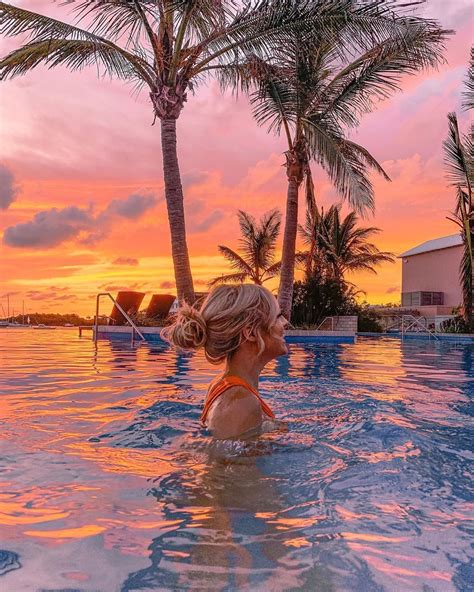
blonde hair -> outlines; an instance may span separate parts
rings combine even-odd
[[[264,287],[252,284],[243,284],[239,285],[221,285],[212,289],[199,309],[185,303],[179,309],[172,323],[161,331],[162,338],[182,350],[195,350],[203,348],[209,363],[218,364],[231,357],[243,341],[243,331],[245,327],[251,327],[257,339],[260,355],[265,347],[262,337],[262,332],[268,331],[272,323],[276,320],[278,308],[274,295]]]

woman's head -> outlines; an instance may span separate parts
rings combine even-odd
[[[211,363],[217,364],[231,357],[243,343],[255,344],[257,356],[269,349],[273,350],[266,353],[273,357],[286,353],[286,347],[283,352],[283,335],[284,319],[280,319],[280,309],[275,297],[264,287],[250,284],[222,285],[212,289],[198,310],[192,306],[185,304],[180,308],[173,323],[162,331],[162,337],[180,349],[189,350],[203,348],[206,356]],[[275,341],[280,341],[276,348]]]

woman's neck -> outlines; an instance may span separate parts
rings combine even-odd
[[[249,385],[258,390],[258,386],[259,376],[265,365],[255,354],[251,355],[247,351],[239,349],[226,364],[223,374],[223,376],[231,375],[240,377],[246,381]]]

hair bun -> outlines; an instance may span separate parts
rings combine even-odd
[[[207,338],[207,326],[200,312],[190,305],[184,304],[179,310],[173,324],[164,331],[164,338],[178,347],[178,348],[187,350],[200,348],[205,345]]]

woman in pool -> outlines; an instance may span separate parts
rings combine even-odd
[[[209,429],[213,436],[220,439],[245,438],[280,427],[267,403],[262,399],[258,392],[259,375],[269,361],[288,352],[284,336],[284,330],[287,323],[274,296],[266,289],[257,285],[246,284],[242,285],[222,285],[211,290],[199,310],[185,303],[180,309],[173,323],[163,330],[163,338],[181,350],[192,350],[203,349],[209,362],[216,365],[224,363],[223,373],[210,384],[201,419],[202,423]]]

